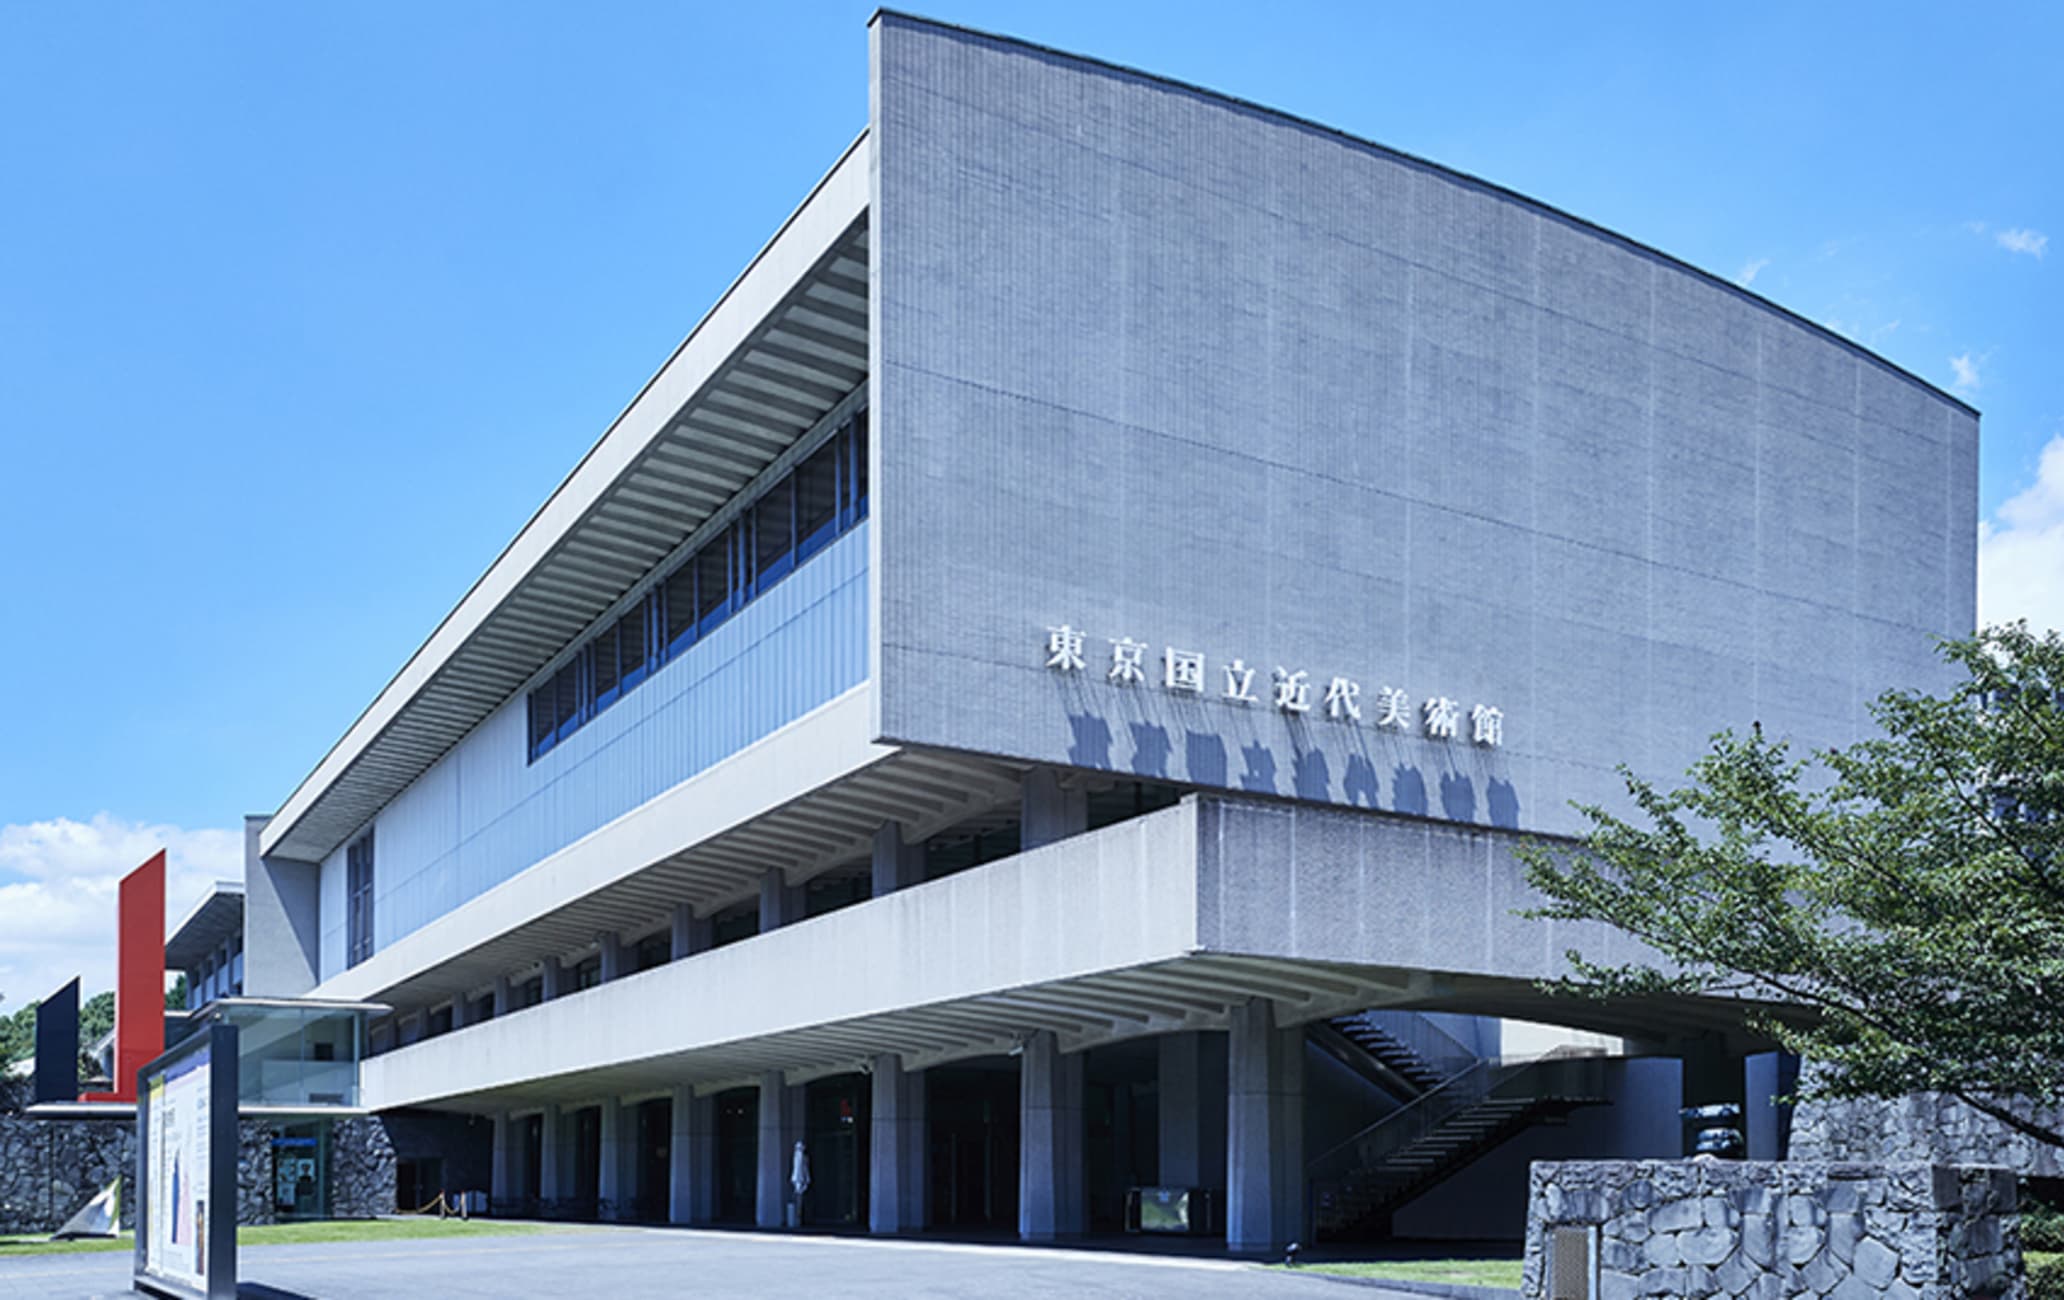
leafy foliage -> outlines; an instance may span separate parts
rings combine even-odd
[[[1604,996],[1729,991],[1796,1009],[1765,1024],[1788,1047],[1816,1060],[1813,1090],[1829,1096],[1894,1096],[1916,1091],[1946,1091],[2036,1140],[2064,1147],[2061,1127],[2010,1105],[2016,1097],[2051,1103],[2064,1099],[2064,639],[2015,624],[1942,647],[1963,679],[1943,696],[1894,690],[1872,706],[1881,736],[1801,760],[1782,742],[1723,733],[1691,771],[1690,785],[1667,793],[1621,769],[1641,823],[1582,806],[1592,829],[1577,848],[1528,847],[1528,878],[1550,901],[1537,915],[1605,921],[1649,943],[1669,966],[1599,967],[1570,952],[1576,975],[1562,986]]]
[[[0,1016],[0,1068],[33,1056],[35,1045],[35,1002],[30,1002],[18,1009],[10,1016]]]

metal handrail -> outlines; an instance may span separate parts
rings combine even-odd
[[[1494,1058],[1484,1058],[1424,1094],[1326,1150],[1307,1164],[1307,1175],[1314,1182],[1341,1178],[1357,1169],[1373,1165],[1429,1133],[1459,1112],[1508,1088],[1522,1096],[1548,1096],[1551,1089],[1524,1087],[1557,1066],[1555,1082],[1566,1083],[1572,1071],[1582,1071],[1574,1091],[1598,1091],[1602,1085],[1603,1055],[1573,1053],[1567,1048],[1558,1048],[1539,1057],[1510,1066]]]
[[[1476,1049],[1461,1041],[1424,1012],[1377,1009],[1362,1012],[1351,1018],[1381,1032],[1418,1056],[1445,1078],[1468,1069],[1481,1055]]]
[[[1307,1176],[1314,1180],[1340,1176],[1356,1168],[1366,1166],[1416,1140],[1459,1111],[1488,1096],[1498,1065],[1493,1059],[1482,1059],[1307,1162]],[[1343,1155],[1355,1157],[1350,1161],[1340,1160]]]

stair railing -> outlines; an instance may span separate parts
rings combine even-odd
[[[1322,1185],[1343,1183],[1355,1172],[1372,1168],[1432,1132],[1460,1112],[1494,1097],[1528,1099],[1552,1096],[1595,1097],[1603,1095],[1605,1056],[1595,1053],[1581,1054],[1560,1047],[1540,1057],[1512,1066],[1491,1058],[1481,1059],[1424,1094],[1328,1149],[1307,1163],[1307,1177],[1316,1192]]]
[[[1417,1056],[1444,1079],[1465,1071],[1481,1057],[1479,1052],[1459,1039],[1424,1012],[1377,1009],[1363,1012],[1354,1017],[1370,1028],[1387,1036]]]

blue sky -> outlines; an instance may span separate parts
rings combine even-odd
[[[12,683],[0,761],[0,997],[42,974],[20,954],[31,933],[65,944],[138,836],[175,842],[175,910],[207,875],[236,869],[236,819],[284,799],[865,123],[867,4],[7,6],[0,19],[0,435],[8,486],[0,505],[0,679]],[[1960,393],[1984,411],[1980,508],[1989,520],[1987,611],[2064,622],[2064,190],[2054,73],[2064,8],[1849,5],[1682,6],[940,3],[929,14],[1113,60],[1284,109],[1510,186],[1728,276]]]

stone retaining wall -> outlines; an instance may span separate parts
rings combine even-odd
[[[1601,1300],[1633,1300],[1637,1297],[1864,1298],[2024,1297],[2015,1178],[2006,1170],[1921,1163],[1877,1164],[1724,1161],[1700,1158],[1686,1161],[1538,1162],[1532,1168],[1523,1293],[1531,1300],[1545,1298],[1547,1234],[1560,1226],[1597,1226]]]
[[[1939,1093],[1922,1093],[1896,1099],[1803,1100],[1795,1109],[1789,1153],[1794,1159],[1825,1161],[1881,1160],[1994,1166],[2009,1169],[2024,1177],[2064,1178],[2064,1149],[2039,1143],[1954,1098]],[[2038,1108],[2024,1101],[2013,1104],[2018,1115],[2064,1131],[2064,1108]]]
[[[62,1122],[0,1116],[0,1235],[53,1232],[118,1176],[123,1179],[122,1222],[126,1226],[133,1224],[131,1189],[134,1152],[133,1125],[124,1119]]]
[[[122,1177],[122,1224],[133,1227],[134,1124],[127,1120],[48,1120],[0,1116],[0,1235],[53,1232],[115,1177]],[[329,1166],[330,1214],[336,1218],[362,1218],[395,1212],[397,1161],[383,1122],[374,1116],[337,1121],[333,1126]],[[272,1126],[259,1119],[240,1122],[238,1222],[247,1226],[275,1222],[271,1156]]]

